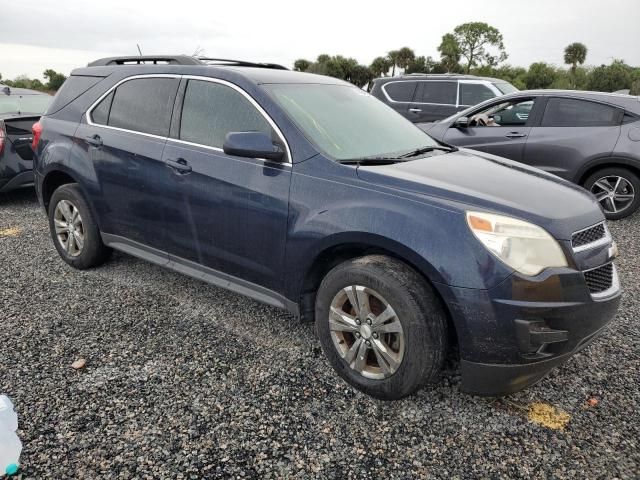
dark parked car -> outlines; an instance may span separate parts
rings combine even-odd
[[[283,70],[271,65],[208,61],[176,56],[172,64],[128,66],[110,59],[73,71],[39,126],[36,142],[36,191],[47,213],[53,242],[64,262],[81,270],[105,261],[114,248],[287,310],[304,321],[315,320],[321,344],[330,363],[345,380],[368,394],[385,399],[401,398],[436,378],[448,348],[454,345],[460,354],[463,390],[487,394],[511,393],[532,384],[599,335],[616,313],[621,292],[613,260],[617,253],[597,201],[585,190],[554,176],[498,157],[443,146],[366,92],[338,79]]]
[[[584,187],[598,198],[607,218],[620,219],[633,213],[640,205],[640,97],[594,92],[540,90],[536,91],[520,92],[482,103],[439,122],[419,126],[437,140],[494,154],[545,170]]]
[[[517,91],[515,87],[505,81],[497,79],[470,75],[440,74],[410,74],[397,77],[386,77],[375,79],[371,88],[371,94],[385,103],[410,120],[415,123],[436,121],[447,117],[468,107],[496,97]]]
[[[54,98],[50,95],[29,89],[15,88],[0,84],[0,193],[19,188],[33,185],[32,144],[32,127]]]

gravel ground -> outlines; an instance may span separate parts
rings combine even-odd
[[[336,377],[322,355],[311,325],[298,323],[280,311],[119,253],[103,268],[83,272],[73,271],[60,260],[50,240],[44,215],[30,190],[0,196],[0,333],[4,346],[0,351],[0,392],[12,396],[18,410],[23,447],[22,478],[338,478],[638,478],[640,470],[640,323],[640,285],[637,279],[640,249],[640,216],[610,224],[622,252],[618,264],[626,291],[618,317],[605,335],[539,384],[507,399],[485,399],[460,393],[456,364],[449,367],[439,385],[400,402],[379,402],[355,391]],[[74,371],[70,364],[80,357],[88,360],[85,370]],[[535,413],[551,412],[545,419]]]

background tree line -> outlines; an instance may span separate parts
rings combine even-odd
[[[377,57],[368,66],[360,64],[355,58],[322,54],[314,61],[303,59],[295,60],[294,70],[332,76],[348,81],[360,87],[366,86],[372,79],[383,76],[394,76],[401,73],[462,73],[499,78],[509,82],[519,89],[574,89],[610,92],[626,89],[633,95],[640,95],[640,68],[628,65],[622,60],[613,60],[611,64],[594,67],[583,66],[587,57],[588,49],[584,44],[577,42],[567,46],[564,52],[564,60],[567,67],[560,67],[544,62],[533,63],[527,68],[514,66],[504,63],[508,58],[501,33],[495,28],[483,22],[471,22],[457,26],[453,32],[444,34],[438,47],[439,59],[428,56],[417,56],[412,48],[406,47],[390,51],[385,55]]]
[[[7,79],[3,79],[1,72],[0,74],[0,83],[1,83],[10,87],[19,88],[24,88],[54,93],[59,89],[67,78],[66,76],[51,69],[48,69],[43,72],[43,76],[46,80],[45,84],[40,79],[31,79],[24,75],[19,76],[12,80]]]

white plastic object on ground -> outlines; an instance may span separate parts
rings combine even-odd
[[[22,449],[22,444],[16,433],[18,422],[17,416],[12,403],[8,397],[4,395],[0,395],[0,476],[5,475],[13,475],[18,472],[20,454]]]

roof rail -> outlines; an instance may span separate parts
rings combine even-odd
[[[240,60],[226,59],[219,58],[201,57],[196,57],[197,59],[206,64],[211,65],[218,65],[222,66],[226,65],[231,66],[240,66],[251,67],[266,68],[284,70],[288,70],[287,68],[281,65],[272,63],[259,63]]]
[[[100,66],[123,65],[155,65],[159,64],[166,65],[205,65],[228,66],[236,66],[251,67],[287,70],[287,68],[281,65],[270,63],[258,63],[239,60],[215,58],[203,57],[196,57],[185,55],[166,55],[150,56],[133,56],[109,57],[96,60],[88,64],[89,67]]]
[[[202,65],[201,61],[194,57],[185,55],[160,55],[158,56],[132,56],[112,57],[102,58],[89,63],[88,67],[98,66],[121,65],[143,65],[154,64],[189,65]]]

